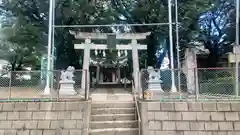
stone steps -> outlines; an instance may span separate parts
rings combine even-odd
[[[135,108],[95,108],[97,109],[92,109],[91,115],[92,113],[92,115],[103,114],[128,114],[135,113]]]
[[[92,102],[92,109],[96,109],[109,108],[135,108],[135,103],[133,102],[118,102],[110,101],[112,102],[107,101],[109,102]]]
[[[90,123],[91,130],[92,129],[97,129],[112,128],[137,128],[138,124],[138,121],[136,120],[126,120],[124,121],[94,121]]]
[[[137,135],[138,133],[138,128],[108,128],[106,129],[97,129],[91,130],[91,135]]]
[[[90,131],[90,135],[137,135],[138,131],[138,122],[135,117],[135,106],[134,102],[120,102],[108,101],[106,102],[93,102],[92,105],[91,114]]]
[[[135,120],[135,115],[133,114],[98,114],[96,115],[92,115],[91,120],[92,121],[116,121],[121,120],[119,121],[126,120]]]

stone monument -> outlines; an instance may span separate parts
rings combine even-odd
[[[75,89],[74,91],[74,87],[75,81],[73,79],[74,76],[73,73],[75,69],[74,67],[70,66],[69,66],[66,71],[61,71],[60,89],[59,92],[60,95],[75,95],[76,93]]]
[[[160,73],[159,71],[155,71],[153,67],[151,66],[149,66],[148,69],[149,78],[148,83],[148,90],[151,91],[160,91],[162,92],[161,84],[162,82],[160,78]]]
[[[185,60],[183,66],[183,71],[186,76],[187,82],[187,92],[190,94],[194,94],[196,91],[195,82],[196,80],[194,68],[196,68],[196,57],[195,50],[192,48],[187,48],[185,52]]]
[[[167,55],[163,58],[163,62],[161,64],[160,70],[169,70],[169,67],[170,61],[168,57],[168,55]]]

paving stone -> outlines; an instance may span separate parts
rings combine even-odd
[[[0,135],[4,135],[4,130],[0,130]]]
[[[11,129],[12,127],[12,121],[0,121],[0,129]]]
[[[71,114],[71,119],[77,119],[75,120],[83,119],[83,113],[78,111],[72,111]]]
[[[42,135],[43,131],[41,130],[31,130],[30,133],[30,135]]]
[[[70,130],[70,135],[82,135],[82,131],[80,130]]]
[[[188,103],[184,102],[177,102],[173,105],[175,105],[175,111],[188,111]]]
[[[155,115],[154,117],[155,113],[158,113],[156,112],[148,112],[148,120],[154,120],[155,119]]]
[[[53,108],[51,109],[59,111],[64,111],[65,109],[65,107],[66,103],[64,102],[53,102],[52,106],[53,104]]]
[[[14,107],[14,111],[26,111],[28,106],[28,103],[26,102],[20,102],[18,103],[19,102],[15,103]]]
[[[148,129],[151,130],[161,130],[162,128],[162,123],[159,121],[149,121],[148,124]]]
[[[66,102],[66,105],[65,108],[66,106],[65,110],[70,111],[81,111],[82,106],[81,108],[81,106],[82,104],[78,102]]]
[[[33,112],[32,117],[33,120],[44,120],[45,118],[45,112]]]
[[[7,117],[8,120],[19,120],[19,112],[8,112]]]
[[[159,111],[160,109],[160,103],[158,102],[148,102],[148,111]]]
[[[76,124],[76,120],[64,120],[64,126],[63,124],[65,130],[66,129],[72,129],[76,128],[77,122]]]
[[[210,102],[208,103],[202,103],[203,111],[217,111],[217,108],[216,103],[212,103]]]
[[[38,121],[38,129],[50,129],[50,121],[44,120],[40,121]]]
[[[53,129],[59,129],[57,128],[63,129],[64,128],[64,124],[63,121],[51,121],[50,128]]]
[[[156,131],[156,135],[184,135],[183,131]]]
[[[195,112],[182,112],[182,119],[184,120],[188,120],[193,121],[197,119],[197,113]]]
[[[229,103],[217,103],[217,110],[220,111],[231,111],[231,104]]]
[[[216,131],[211,134],[213,135],[227,135],[227,132],[221,131]]]
[[[43,135],[57,135],[55,130],[43,130]]]
[[[238,131],[231,131],[227,132],[227,135],[240,135],[240,132]]]
[[[199,134],[195,131],[184,131],[184,135],[197,135]]]
[[[228,121],[239,121],[239,117],[238,112],[225,112],[225,120]]]
[[[17,134],[17,130],[5,130],[4,133],[4,135],[16,135]]]
[[[29,135],[30,133],[30,131],[28,130],[18,130],[17,133],[17,135]]]
[[[25,127],[25,121],[12,121],[12,128],[15,129],[24,129]]]
[[[40,103],[38,102],[28,102],[28,108],[27,109],[32,111],[36,111],[39,110],[40,106]]]
[[[156,135],[156,131],[148,131],[148,135]]]
[[[224,112],[211,112],[211,120],[214,121],[224,121],[225,119]]]
[[[219,126],[218,122],[205,122],[205,130],[215,130],[215,131],[220,129],[218,128]]]
[[[190,111],[202,111],[202,103],[194,102],[190,103],[188,103],[189,112]]]
[[[205,130],[204,123],[205,122],[190,122],[190,128],[191,130],[200,131],[198,130],[202,131],[200,130]]]
[[[30,121],[25,121],[25,128],[28,129],[37,129],[37,121],[32,120]]]
[[[89,127],[88,124],[83,124],[85,123],[81,120],[77,120],[76,124],[77,122],[76,128],[78,129],[82,129],[86,128],[87,129]]]
[[[82,135],[88,135],[89,133],[89,131],[85,129],[86,130],[82,130]],[[134,131],[133,130],[133,132],[134,132]]]
[[[69,135],[69,130],[57,129],[56,131],[56,135]]]
[[[200,135],[212,135],[212,132],[206,131],[198,131],[197,134]]]
[[[234,122],[234,130],[239,130],[240,132],[240,122]]]
[[[176,122],[176,130],[190,130],[190,123],[185,121],[178,121],[180,122]]]
[[[19,112],[19,119],[22,120],[31,120],[32,118],[32,112]]]
[[[168,112],[168,120],[182,120],[182,116],[181,112]]]
[[[60,121],[50,121],[50,129],[56,129],[61,128],[61,126]],[[63,124],[62,123],[62,125],[63,125]],[[63,129],[63,126],[62,127]]]
[[[6,120],[7,118],[7,112],[0,112],[0,120]]]
[[[58,120],[70,120],[71,118],[71,112],[58,112]]]
[[[4,103],[2,107],[2,111],[13,111],[14,109],[14,103]]]
[[[57,120],[58,118],[58,112],[46,112],[45,115],[45,119],[48,120]]]
[[[161,110],[166,111],[174,111],[175,110],[174,103],[161,103]]]
[[[206,120],[204,121],[209,121],[210,119],[211,113],[209,112],[197,112],[197,120],[201,121]]]
[[[168,112],[154,112],[154,116],[155,120],[168,120]]]
[[[233,130],[233,122],[219,122],[219,130],[227,131],[228,130]]]
[[[231,110],[234,111],[238,111],[239,113],[240,109],[240,103],[231,103]]]
[[[52,102],[41,102],[40,105],[40,109],[38,110],[44,111],[48,111],[52,110],[53,106],[52,108],[53,104]]]
[[[165,130],[176,130],[176,126],[175,122],[165,121],[163,121],[162,124],[162,129]]]

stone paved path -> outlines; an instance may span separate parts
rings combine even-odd
[[[121,88],[98,88],[100,89],[93,90],[91,95],[92,101],[133,101],[133,97],[131,91],[129,90],[125,90]]]

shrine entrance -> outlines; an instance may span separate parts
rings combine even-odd
[[[134,84],[135,88],[139,88],[138,80],[139,66],[138,50],[146,50],[148,45],[142,45],[138,43],[138,40],[146,39],[146,36],[150,35],[150,32],[146,33],[140,33],[136,34],[130,33],[123,34],[103,33],[89,33],[70,31],[71,34],[75,36],[76,39],[81,40],[85,40],[85,42],[80,44],[74,44],[74,49],[80,49],[84,50],[83,65],[84,70],[90,71],[91,76],[89,81],[95,83],[92,85],[97,85],[101,84],[106,85],[123,84],[131,83],[131,80],[128,79],[125,74],[126,68],[128,65],[128,52],[132,50],[132,60],[133,70],[132,77],[135,83]],[[86,86],[85,80],[85,76],[82,76],[82,83],[81,87],[84,89]],[[124,41],[130,41],[130,44],[118,44],[119,40]],[[106,44],[99,44],[95,42],[95,40],[99,40],[107,42]]]
[[[97,75],[96,76],[97,84],[119,84],[120,80],[119,77],[120,79],[120,69],[116,68],[104,68],[102,67],[101,66],[99,75]],[[97,78],[98,76],[100,77],[98,78]]]

